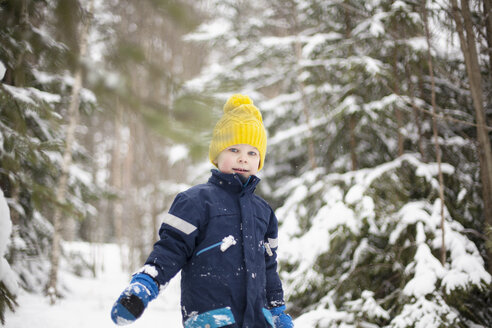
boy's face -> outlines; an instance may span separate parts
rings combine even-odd
[[[217,168],[223,173],[229,174],[236,173],[240,174],[247,178],[257,173],[258,171],[260,160],[260,154],[257,148],[247,144],[238,144],[227,147],[219,154],[216,160]]]

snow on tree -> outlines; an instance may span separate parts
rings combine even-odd
[[[5,66],[0,60],[0,79],[1,81],[4,77],[6,70]]]
[[[418,318],[424,317],[423,326],[491,326],[492,314],[487,305],[490,294],[490,276],[486,269],[483,209],[475,135],[472,131],[473,117],[470,95],[464,92],[460,81],[466,80],[465,65],[455,42],[457,35],[443,11],[449,4],[444,2],[376,1],[254,1],[246,3],[216,2],[214,18],[187,39],[213,46],[209,64],[202,75],[188,83],[189,88],[198,92],[209,92],[222,99],[231,92],[244,92],[252,96],[262,110],[269,134],[269,146],[261,192],[277,207],[281,233],[280,254],[285,253],[281,267],[291,312],[299,317],[296,322],[304,327],[365,326],[413,327],[418,325]],[[438,141],[441,150],[444,176],[444,226],[440,227],[440,206],[435,148],[433,144],[430,113],[436,101]],[[427,49],[422,11],[426,7],[428,11],[432,35],[430,52],[434,69],[436,99],[431,98],[433,88],[428,68]],[[446,250],[447,260],[443,265],[438,260],[441,249]]]
[[[344,327],[356,327],[362,323],[388,327],[444,327],[479,325],[488,326],[492,321],[487,309],[487,291],[492,279],[484,265],[484,261],[477,246],[467,237],[467,229],[446,210],[446,246],[449,256],[443,267],[438,259],[441,243],[440,214],[436,163],[423,163],[414,154],[406,154],[392,161],[373,168],[338,174],[326,174],[323,170],[311,171],[288,183],[278,194],[287,196],[284,205],[277,210],[277,215],[282,218],[280,234],[282,277],[287,283],[286,293],[293,309],[303,314],[295,322],[301,326],[326,327],[344,324]],[[449,179],[454,173],[454,167],[443,164],[443,170]],[[470,315],[475,307],[485,310],[483,314]]]
[[[84,171],[84,160],[88,157],[80,143],[75,146],[77,163],[70,171],[68,199],[63,203],[55,203],[54,189],[59,175],[62,156],[61,146],[65,138],[63,131],[63,118],[74,81],[70,71],[70,55],[66,44],[57,40],[57,33],[68,33],[69,26],[64,30],[55,27],[65,13],[58,2],[48,2],[41,4],[35,1],[10,1],[1,5],[0,16],[5,28],[0,31],[0,39],[2,43],[0,58],[6,70],[0,85],[0,168],[0,183],[5,196],[9,199],[10,213],[14,227],[8,251],[9,262],[19,278],[19,284],[27,290],[41,292],[46,283],[48,268],[46,261],[50,250],[49,245],[53,230],[49,219],[55,206],[61,208],[65,216],[80,218],[93,210],[87,200],[97,194],[97,190],[90,179],[81,179],[91,175]],[[93,106],[94,95],[88,90],[82,90],[81,97],[82,107],[86,110]],[[70,15],[78,10],[77,6],[72,6]]]
[[[7,253],[7,248],[12,230],[12,225],[10,217],[10,211],[2,190],[0,190],[0,322],[4,325],[4,314],[7,307],[13,312],[15,303],[15,296],[18,291],[17,276],[10,266],[6,258],[5,257]]]

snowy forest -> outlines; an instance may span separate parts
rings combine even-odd
[[[73,296],[73,277],[99,278],[101,263],[95,254],[74,251],[74,245],[111,245],[122,260],[117,269],[128,277],[143,264],[158,237],[161,214],[166,213],[177,193],[207,180],[213,167],[206,157],[212,131],[227,98],[236,92],[248,95],[262,112],[268,135],[268,151],[257,192],[272,205],[279,220],[279,271],[284,287],[288,311],[297,327],[391,328],[492,327],[492,0],[171,0],[0,0],[0,324],[9,327],[22,313],[23,301],[32,295],[48,305],[46,312]]]

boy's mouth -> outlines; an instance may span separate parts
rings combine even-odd
[[[233,171],[237,173],[246,173],[250,171],[246,169],[237,168],[233,168]]]

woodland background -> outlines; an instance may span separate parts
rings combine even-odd
[[[281,271],[290,312],[300,327],[492,327],[491,275],[492,269],[492,153],[491,143],[492,91],[492,0],[411,1],[295,0],[204,1],[126,0],[0,0],[0,186],[8,209],[1,210],[0,267],[0,318],[3,323],[5,312],[15,310],[17,289],[44,294],[52,301],[69,295],[58,278],[60,257],[70,262],[75,273],[95,271],[92,263],[63,250],[61,240],[118,244],[127,259],[122,268],[130,273],[143,263],[157,237],[160,214],[166,211],[177,192],[206,180],[212,167],[206,160],[211,132],[226,99],[233,93],[247,93],[262,111],[269,136],[268,153],[258,192],[274,206],[280,221]]]

